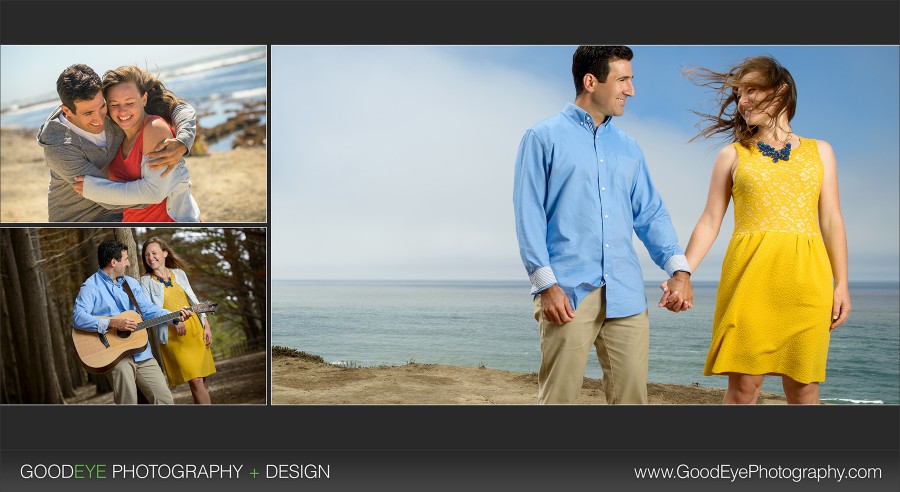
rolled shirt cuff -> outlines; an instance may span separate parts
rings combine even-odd
[[[168,324],[157,325],[157,336],[159,343],[163,344],[167,344],[168,340]]]
[[[533,272],[530,276],[530,281],[532,285],[531,295],[537,294],[553,285],[558,283],[556,278],[551,268],[549,267],[541,267]]]
[[[110,323],[110,319],[106,318],[98,318],[98,324],[97,329],[98,333],[103,334],[107,333],[109,324]]]
[[[664,269],[670,278],[676,271],[684,271],[688,273],[692,273],[689,263],[687,260],[685,255],[674,255],[668,259],[664,265]]]

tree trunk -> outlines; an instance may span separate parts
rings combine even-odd
[[[21,229],[12,229],[10,233],[18,270],[21,289],[29,294],[25,298],[25,310],[30,328],[27,332],[34,343],[31,348],[30,366],[34,372],[35,377],[42,381],[39,399],[34,403],[64,403],[55,368],[52,347],[46,295],[43,289],[42,271],[37,268],[37,262],[40,258],[40,250],[36,249],[29,230]]]
[[[40,291],[44,293],[47,305],[48,325],[54,363],[60,389],[64,397],[71,397],[75,395],[74,386],[69,370],[69,364],[66,337],[70,337],[71,326],[65,326],[60,318],[60,301],[57,294],[59,282],[62,282],[58,260],[50,263],[43,263],[40,269],[42,274],[37,277],[41,283]],[[40,230],[34,230],[32,234],[35,251],[44,251],[40,240],[42,235]],[[61,254],[64,248],[58,250],[52,239],[57,239],[52,237],[45,241],[51,252]],[[65,231],[61,235],[56,229],[43,236],[64,235]],[[46,281],[49,273],[54,280],[51,282]]]
[[[59,234],[54,243],[62,258],[56,265],[54,279],[51,283],[57,307],[57,315],[61,323],[64,336],[66,353],[65,357],[74,388],[87,383],[87,373],[83,369],[78,358],[73,344],[68,342],[71,336],[74,301],[82,284],[89,275],[85,270],[85,259],[81,256],[82,250],[80,229],[66,229],[64,234]]]
[[[2,358],[2,370],[3,383],[0,387],[0,403],[23,403],[23,383],[20,377],[19,366],[20,362],[17,358],[16,344],[13,338],[13,329],[11,323],[10,311],[7,301],[7,297],[4,288],[0,288],[0,358]]]
[[[32,403],[36,402],[41,391],[42,383],[30,366],[33,362],[30,358],[32,342],[29,338],[24,307],[24,299],[21,292],[15,251],[12,244],[11,229],[0,229],[0,250],[3,258],[3,270],[2,287],[5,292],[9,316],[6,320],[9,327],[13,346],[18,364],[16,370],[19,375],[23,390],[20,398],[23,403]]]
[[[116,240],[126,245],[128,249],[128,257],[130,261],[130,266],[126,269],[125,274],[135,279],[140,279],[139,266],[142,262],[140,258],[140,253],[135,242],[133,230],[129,228],[114,228],[115,240]]]

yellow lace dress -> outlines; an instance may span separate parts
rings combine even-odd
[[[185,322],[186,334],[182,336],[178,335],[176,330],[171,323],[168,327],[168,342],[160,345],[160,353],[165,365],[169,386],[174,387],[195,378],[208,376],[216,372],[211,351],[205,344],[203,337],[203,326],[197,314],[192,314]],[[164,284],[164,295],[163,308],[170,311],[175,312],[191,304],[183,288],[177,283],[174,275],[170,272],[171,287]],[[153,276],[154,280],[160,281],[157,277]]]
[[[773,162],[755,147],[748,149],[735,142],[739,160],[733,178],[734,231],[725,256],[718,290],[711,343],[704,371],[705,376],[732,372],[755,375],[785,375],[801,383],[824,382],[829,341],[833,292],[832,272],[818,223],[818,203],[823,175],[823,169],[815,140],[801,139],[799,146],[791,152],[789,160]]]

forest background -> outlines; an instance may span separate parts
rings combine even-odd
[[[71,339],[74,301],[83,282],[98,270],[97,247],[104,240],[115,239],[127,244],[131,263],[128,275],[139,280],[143,270],[140,247],[147,238],[159,236],[191,267],[187,273],[192,287],[200,301],[211,300],[218,303],[217,313],[209,318],[214,337],[213,354],[218,370],[208,381],[213,403],[265,403],[266,385],[266,230],[262,228],[155,229],[151,228],[2,228],[0,232],[0,310],[0,356],[2,367],[0,403],[40,403],[47,404],[112,402],[107,377],[86,372],[79,361]],[[158,343],[151,329],[151,344],[158,355]],[[181,401],[175,389],[176,403]]]

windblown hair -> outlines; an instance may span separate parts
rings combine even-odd
[[[581,94],[584,90],[583,84],[584,76],[589,73],[595,76],[600,82],[605,83],[610,70],[609,62],[620,60],[632,61],[633,56],[633,52],[628,46],[579,46],[573,55],[572,71],[576,92],[576,96]]]
[[[101,90],[101,80],[98,74],[92,70],[89,66],[82,64],[74,64],[65,69],[58,78],[56,85],[58,95],[63,105],[73,112],[76,112],[75,101],[91,101]]]
[[[738,111],[739,91],[754,88],[765,90],[771,90],[771,94],[757,104],[760,108],[772,105],[776,116],[786,111],[789,122],[796,112],[797,94],[796,85],[789,71],[771,56],[748,57],[725,72],[718,72],[704,68],[695,67],[684,71],[684,75],[697,85],[713,89],[716,93],[716,102],[719,106],[718,114],[710,114],[694,111],[701,119],[697,126],[701,130],[692,140],[717,136],[732,142],[738,142],[745,147],[749,147],[760,131],[760,127],[748,125]],[[744,81],[745,77],[751,73],[759,75],[751,84]]]
[[[146,113],[162,117],[170,126],[174,126],[172,115],[174,108],[181,104],[187,104],[184,100],[178,97],[170,90],[155,76],[137,66],[121,66],[113,70],[105,72],[102,82],[102,88],[105,98],[110,88],[120,83],[133,82],[142,96],[147,93],[147,103],[144,109]]]
[[[155,236],[145,240],[142,246],[142,260],[145,274],[152,274],[153,271],[149,265],[144,254],[148,246],[153,243],[157,243],[164,252],[168,253],[168,255],[165,259],[165,266],[168,268],[178,268],[188,273],[189,269],[185,261],[174,252],[165,241]]]

